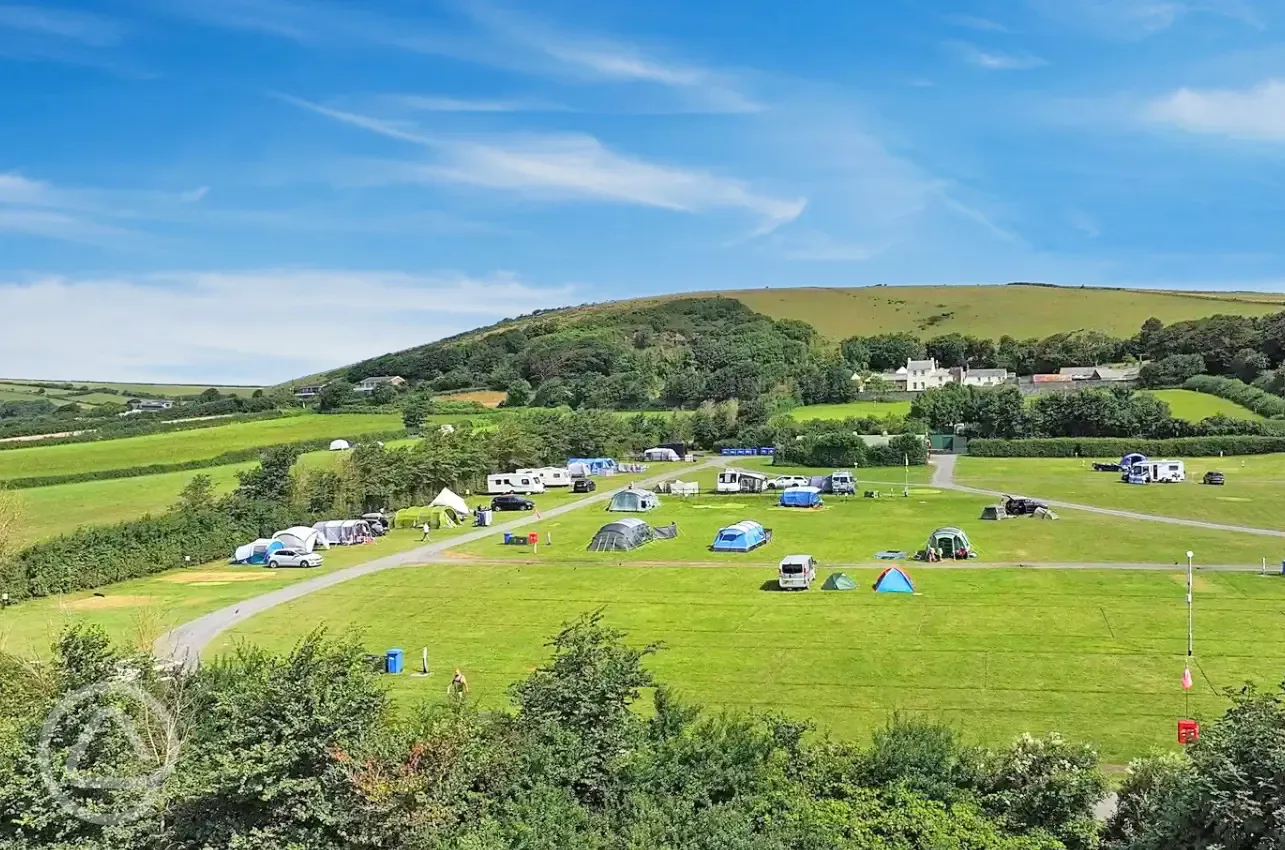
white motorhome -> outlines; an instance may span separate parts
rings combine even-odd
[[[1151,483],[1175,483],[1185,481],[1185,463],[1180,460],[1146,460],[1135,463],[1130,469],[1129,480],[1140,479],[1144,482]]]
[[[487,475],[487,494],[492,495],[515,493],[525,494],[545,492],[545,486],[540,476],[532,473],[513,472],[491,475]]]
[[[816,562],[812,555],[803,554],[799,555],[789,555],[782,559],[778,568],[778,587],[783,590],[800,589],[807,590],[816,578]]]
[[[568,469],[564,467],[543,467],[541,468],[532,468],[518,469],[516,474],[525,475],[533,475],[539,477],[545,487],[571,487],[572,480]]]

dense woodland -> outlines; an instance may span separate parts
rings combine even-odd
[[[506,692],[442,701],[443,674],[424,681],[431,696],[416,711],[394,711],[382,681],[357,641],[313,633],[283,657],[245,646],[195,672],[165,671],[146,655],[113,647],[99,630],[77,627],[60,636],[52,664],[36,666],[0,652],[0,847],[123,850],[250,848],[413,850],[501,848],[624,850],[661,847],[721,850],[940,848],[944,850],[1258,850],[1277,846],[1285,828],[1285,712],[1280,693],[1239,692],[1224,717],[1206,724],[1199,742],[1187,749],[1136,760],[1121,785],[1118,813],[1104,826],[1094,821],[1092,808],[1108,787],[1092,749],[1057,737],[1023,737],[996,749],[967,745],[951,727],[895,716],[864,745],[832,740],[785,716],[710,712],[678,698],[650,675],[646,660],[664,646],[629,644],[595,614],[586,614],[551,639],[548,659]],[[86,789],[83,776],[152,776],[154,784]],[[88,751],[76,751],[85,720],[104,711],[126,720],[100,725]],[[83,687],[108,680],[129,687],[81,697]],[[50,726],[51,711],[71,696],[73,709]],[[481,710],[476,698],[507,708]],[[73,754],[81,786],[70,776]]]

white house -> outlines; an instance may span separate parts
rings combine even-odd
[[[1005,369],[969,369],[965,367],[944,368],[938,365],[934,358],[924,360],[908,360],[906,365],[893,372],[881,373],[878,377],[892,384],[897,391],[919,392],[927,389],[938,388],[951,383],[959,383],[970,386],[992,387],[1009,382],[1014,376]],[[866,379],[854,373],[853,380],[861,383],[863,390]]]
[[[1001,385],[1009,381],[1011,374],[1005,369],[969,369],[964,366],[950,369],[953,381],[969,386],[989,387]]]
[[[395,388],[405,384],[405,380],[400,376],[371,376],[363,379],[357,384],[353,388],[355,392],[364,393],[369,393],[374,391],[376,387],[382,384],[392,384]]]
[[[908,360],[906,367],[906,390],[912,392],[941,387],[954,381],[949,369],[939,367],[935,359],[931,358],[926,360]]]

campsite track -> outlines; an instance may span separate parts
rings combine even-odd
[[[1162,523],[1211,530],[1285,538],[1285,531],[1164,516],[1040,498],[1033,496],[1050,507],[1087,512],[1127,519]],[[931,483],[932,487],[985,496],[1002,497],[1010,494],[998,491],[976,488],[956,483],[954,477],[957,455],[936,455],[933,461],[934,468]]]
[[[472,531],[404,552],[376,559],[292,584],[209,613],[169,631],[156,640],[153,648],[156,656],[191,669],[199,665],[201,651],[218,635],[253,616],[317,591],[389,569],[432,562],[441,552],[468,543],[607,501],[626,486],[594,493],[585,498],[498,525]],[[630,485],[645,487],[702,469],[726,465],[728,458],[716,457],[684,470],[673,470],[635,482]]]

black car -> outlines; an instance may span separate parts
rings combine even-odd
[[[492,511],[529,511],[535,508],[534,502],[530,500],[514,494],[505,494],[497,496],[492,499],[491,505]]]
[[[1122,471],[1119,463],[1109,463],[1095,462],[1093,465],[1093,470],[1101,472],[1118,472]]]
[[[1207,471],[1203,477],[1203,483],[1209,485],[1225,485],[1225,477],[1223,473],[1216,471]]]
[[[1006,513],[1011,516],[1016,516],[1032,514],[1039,508],[1048,508],[1045,504],[1032,499],[1021,497],[1009,497],[1005,502],[1004,508]]]
[[[584,478],[573,480],[572,493],[588,493],[596,490],[596,482],[590,479]]]

